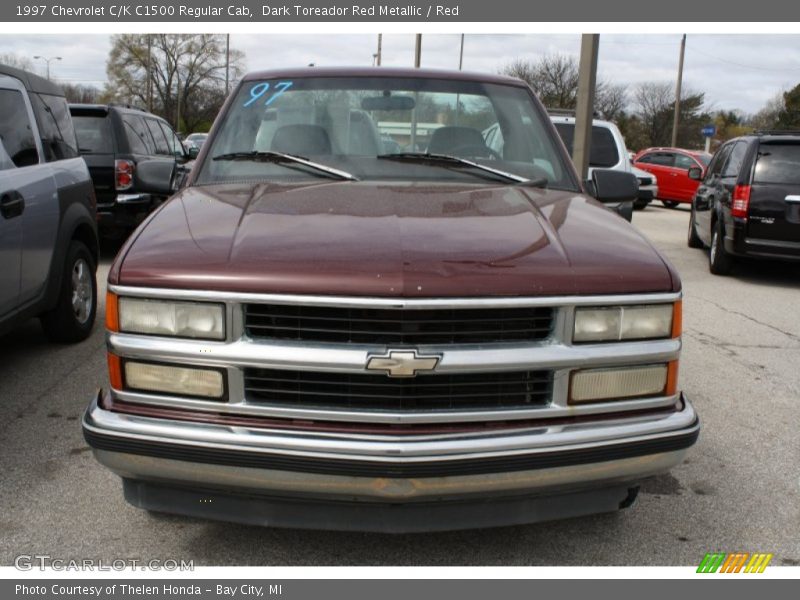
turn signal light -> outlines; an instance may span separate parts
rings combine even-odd
[[[113,332],[119,332],[118,296],[112,292],[107,292],[106,297],[106,305],[105,322],[107,330]]]
[[[113,389],[120,390],[123,388],[123,382],[121,364],[120,358],[114,354],[108,353],[107,356],[107,361],[109,373],[109,378],[110,384]]]

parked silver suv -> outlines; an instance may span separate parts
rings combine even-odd
[[[49,81],[23,71],[0,65],[0,266],[0,333],[33,316],[39,316],[47,336],[54,341],[75,342],[89,337],[94,321],[97,303],[96,269],[98,250],[94,192],[86,164],[80,156],[67,103],[60,89]]]
[[[645,208],[658,194],[657,180],[650,174],[633,166],[622,134],[617,126],[613,122],[595,118],[592,122],[592,139],[588,178],[594,169],[607,169],[631,173],[636,177],[639,184],[639,196],[633,203],[633,207],[637,209]],[[571,155],[575,126],[575,117],[567,114],[551,113],[550,118]]]

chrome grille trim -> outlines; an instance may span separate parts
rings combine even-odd
[[[182,289],[174,289],[124,286],[109,284],[108,290],[120,295],[154,298],[166,298],[187,300],[210,301],[240,304],[248,303],[289,304],[314,306],[370,308],[470,308],[548,306],[549,307],[674,302],[681,298],[681,292],[607,295],[520,297],[497,296],[470,298],[400,298],[279,294],[260,294]]]
[[[108,290],[124,296],[222,302],[227,306],[227,341],[215,342],[115,333],[107,333],[107,344],[110,351],[122,357],[197,366],[207,365],[226,369],[230,400],[226,403],[114,390],[114,395],[122,400],[167,407],[267,417],[342,422],[411,424],[516,420],[565,417],[650,409],[671,406],[678,396],[636,399],[567,407],[568,382],[571,369],[666,362],[679,358],[681,338],[632,342],[571,345],[575,306],[674,302],[682,298],[680,293],[595,296],[406,299],[249,294],[133,287],[110,285]],[[416,344],[412,346],[422,353],[442,354],[436,373],[445,375],[536,370],[553,370],[552,396],[549,405],[523,409],[432,411],[335,410],[280,406],[249,402],[245,399],[244,370],[248,367],[336,373],[364,374],[368,356],[401,346],[396,344],[358,344],[322,343],[250,338],[245,334],[243,308],[244,303],[302,304],[321,306],[408,308],[439,308],[554,307],[553,327],[548,338],[531,342],[483,344]]]

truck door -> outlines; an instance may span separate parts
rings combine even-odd
[[[26,213],[43,202],[51,202],[54,191],[54,185],[50,168],[40,161],[41,151],[31,105],[27,93],[20,82],[10,77],[0,77],[0,316],[9,313],[31,299],[27,294],[21,294],[22,268],[24,257],[29,252],[37,252],[36,247],[29,248],[24,233],[26,229]],[[38,283],[43,287],[45,280]],[[46,242],[52,244],[52,238]]]

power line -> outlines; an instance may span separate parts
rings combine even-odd
[[[748,65],[715,56],[696,48],[692,48],[692,52],[696,52],[718,61],[743,68],[745,68],[762,71],[786,72],[789,71],[793,72],[796,71],[800,71],[800,68],[779,68],[756,65]]]

